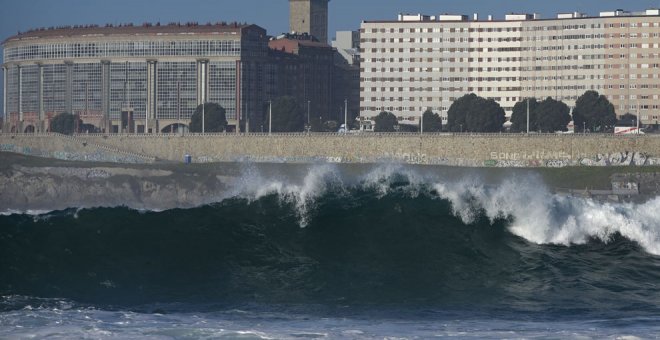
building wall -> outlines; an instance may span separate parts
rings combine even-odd
[[[637,16],[514,21],[430,21],[364,22],[361,27],[361,115],[368,120],[383,110],[392,111],[405,123],[416,124],[421,113],[428,107],[444,116],[454,100],[468,93],[473,93],[497,100],[509,116],[516,102],[528,97],[543,99],[550,97],[561,100],[573,107],[578,97],[588,90],[595,90],[606,95],[615,106],[618,115],[636,111],[639,104],[642,122],[654,123],[660,114],[657,103],[660,69],[657,62],[660,56],[660,16]]]
[[[636,114],[639,110],[641,121],[645,123],[656,123],[660,121],[659,95],[660,91],[660,17],[612,17],[604,21],[606,39],[605,58],[605,87],[603,91],[611,100],[619,114],[630,112]]]
[[[328,0],[289,0],[290,6],[290,33],[294,32],[299,33],[308,33],[316,38],[321,42],[328,43]]]
[[[85,122],[107,131],[112,131],[112,125],[118,126],[122,110],[130,108],[139,130],[147,126],[151,132],[158,132],[170,124],[181,123],[186,125],[197,106],[205,100],[219,103],[225,108],[230,125],[236,121],[243,85],[237,64],[253,60],[263,60],[267,54],[267,43],[264,31],[258,28],[238,28],[223,33],[155,34],[114,35],[106,32],[113,29],[101,29],[106,33],[96,35],[59,35],[42,38],[22,39],[20,35],[16,38],[7,40],[3,46],[7,94],[5,98],[6,116],[15,131],[22,131],[31,124],[38,131],[48,130],[48,120],[63,112],[78,114]],[[202,66],[205,70],[203,76],[198,72]]]
[[[269,67],[270,78],[268,82],[272,84],[269,96],[273,98],[284,95],[294,97],[306,110],[309,101],[310,111],[310,123],[318,121],[325,122],[329,120],[343,120],[343,99],[340,106],[335,106],[333,101],[334,51],[329,45],[314,41],[304,36],[295,36],[288,38],[283,38],[270,41],[271,54]]]
[[[298,134],[237,136],[229,134],[200,136],[144,135],[79,135],[72,139],[60,136],[0,135],[0,151],[16,152],[45,157],[64,157],[75,160],[93,160],[98,150],[145,160],[154,157],[160,160],[183,161],[185,155],[191,155],[196,163],[245,161],[266,162],[295,162],[304,163],[320,161],[348,163],[369,163],[391,161],[418,164],[487,167],[556,167],[580,165],[593,166],[660,165],[660,138],[653,136],[624,137],[608,135],[539,135],[524,137],[498,134],[482,135],[395,135],[364,134],[360,135],[340,135]]]

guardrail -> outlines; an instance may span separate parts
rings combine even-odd
[[[132,138],[175,138],[179,137],[212,138],[223,137],[228,138],[251,137],[341,137],[354,138],[377,137],[385,137],[389,138],[404,137],[472,137],[476,138],[483,137],[492,138],[496,137],[507,138],[515,137],[526,138],[552,137],[563,138],[582,138],[589,137],[612,138],[660,138],[660,134],[649,134],[637,135],[633,134],[623,135],[617,135],[610,133],[576,133],[572,134],[552,133],[531,133],[529,134],[521,133],[448,133],[442,132],[438,133],[400,132],[384,133],[380,132],[340,133],[331,132],[289,133],[238,133],[227,133],[168,133],[146,134],[117,134],[95,133],[74,134],[70,137],[84,138],[82,137],[98,137],[107,138],[111,137]],[[37,137],[70,136],[57,133],[0,133],[5,136]]]
[[[548,133],[534,133],[530,134],[518,133],[410,133],[404,132],[382,133],[367,132],[363,133],[334,133],[313,132],[309,133],[242,133],[238,134],[234,133],[169,133],[147,134],[75,134],[75,136],[86,137],[98,137],[145,138],[173,138],[182,137],[205,138],[214,138],[223,137],[228,138],[251,137],[343,137],[351,138],[380,137],[392,138],[401,137],[485,137],[492,138],[496,137],[509,138],[513,137],[528,138],[550,137],[569,138],[601,137],[608,138],[660,138],[660,134],[630,135],[616,135],[609,133],[582,133],[570,134]]]
[[[53,137],[58,138],[65,139],[79,143],[85,146],[89,145],[90,146],[107,151],[117,154],[134,158],[141,159],[148,162],[156,162],[156,157],[146,155],[138,153],[122,150],[116,147],[108,145],[91,142],[87,140],[80,138],[76,135],[68,135],[57,133],[47,132],[49,133],[19,133],[21,134],[14,133],[0,134],[4,136],[19,137],[51,138]]]
[[[82,144],[85,146],[90,145],[97,148],[122,155],[136,158],[144,160],[150,162],[156,162],[156,157],[146,155],[138,153],[122,150],[117,148],[113,146],[96,143],[89,142],[76,136],[72,136],[61,134],[53,134],[60,138],[68,139]]]

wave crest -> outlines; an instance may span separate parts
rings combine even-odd
[[[281,201],[295,206],[302,227],[308,226],[313,219],[318,200],[327,194],[349,195],[364,190],[374,192],[380,198],[397,193],[413,199],[421,195],[450,201],[455,216],[468,225],[485,215],[492,223],[500,219],[510,220],[508,230],[515,235],[535,244],[571,245],[584,244],[593,239],[608,243],[616,233],[638,243],[648,252],[660,256],[660,197],[644,203],[605,203],[586,198],[555,194],[550,191],[539,176],[527,175],[504,179],[498,183],[488,184],[478,175],[472,174],[463,176],[457,180],[433,173],[426,173],[398,164],[382,164],[356,176],[353,181],[346,180],[346,175],[335,165],[323,165],[309,166],[301,182],[290,179],[268,177],[251,167],[240,180],[234,191],[235,196],[254,201],[269,195],[277,195]]]
[[[565,196],[550,193],[546,187],[537,179],[527,177],[523,179],[507,179],[497,186],[488,187],[473,179],[466,180],[458,183],[437,183],[433,186],[440,197],[451,202],[454,214],[466,223],[472,223],[482,212],[492,221],[502,218],[511,218],[511,223],[508,229],[514,234],[536,244],[552,244],[569,246],[575,244],[584,244],[594,238],[606,243],[617,233],[640,244],[647,252],[660,256],[660,214],[657,213],[660,208],[660,197],[642,204],[628,203],[604,203],[585,198]]]

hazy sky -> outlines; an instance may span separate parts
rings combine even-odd
[[[166,23],[176,21],[186,22],[192,21],[201,22],[234,21],[254,23],[266,28],[270,34],[275,35],[288,31],[288,0],[82,0],[0,0],[0,40],[31,28],[65,25],[88,24],[161,22]],[[338,30],[356,30],[362,20],[379,19],[391,19],[401,12],[433,14],[448,13],[471,14],[477,12],[483,15],[493,14],[496,18],[510,12],[539,12],[544,17],[551,17],[557,12],[567,12],[578,11],[595,14],[602,10],[610,10],[620,8],[628,10],[640,10],[653,7],[660,8],[660,0],[521,0],[330,0],[330,38]]]

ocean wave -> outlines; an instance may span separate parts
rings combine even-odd
[[[319,202],[329,195],[351,200],[351,196],[367,190],[380,198],[394,194],[411,199],[421,196],[440,201],[445,200],[451,203],[453,214],[469,225],[484,216],[492,222],[504,218],[510,222],[507,228],[511,233],[535,244],[561,245],[566,246],[584,244],[594,239],[607,243],[617,234],[641,245],[646,252],[660,256],[660,214],[656,214],[660,207],[660,197],[641,203],[608,203],[581,197],[576,197],[551,193],[539,176],[514,174],[495,183],[487,183],[479,174],[468,174],[446,178],[441,174],[429,171],[425,172],[399,164],[381,164],[356,173],[347,174],[344,168],[332,164],[319,164],[306,167],[300,173],[293,175],[283,171],[265,174],[257,165],[246,165],[237,179],[233,181],[226,192],[216,193],[218,204],[237,199],[245,199],[250,204],[271,196],[277,197],[280,204],[293,206],[300,227],[307,227],[319,211]],[[63,214],[73,214],[74,218],[80,211],[94,208],[76,208],[63,211],[33,210],[24,211],[12,210],[0,212],[0,216],[29,215],[36,219],[45,219]],[[167,211],[163,209],[142,209],[137,210],[143,213]]]
[[[475,181],[464,181],[457,183],[438,183],[433,186],[437,191],[439,196],[450,201],[455,214],[466,223],[472,223],[478,214],[484,213],[491,221],[500,218],[511,218],[511,223],[508,229],[514,234],[536,244],[555,244],[569,246],[573,244],[584,244],[593,238],[608,243],[614,235],[618,234],[638,243],[648,252],[655,255],[660,255],[660,214],[657,213],[660,208],[660,197],[641,204],[627,203],[604,203],[589,199],[552,194],[540,183],[529,178],[506,180],[496,187],[487,187]]]
[[[379,197],[398,192],[410,198],[426,195],[451,202],[454,214],[467,224],[472,223],[483,214],[492,222],[498,219],[511,219],[508,229],[514,234],[536,244],[551,244],[569,246],[575,244],[584,244],[594,238],[606,243],[618,234],[638,243],[649,253],[660,256],[660,214],[656,214],[660,207],[660,197],[641,203],[613,203],[601,202],[586,198],[552,194],[539,177],[531,175],[508,178],[496,184],[485,184],[483,179],[476,175],[465,176],[457,180],[441,178],[436,174],[424,174],[399,164],[383,164],[376,167],[350,181],[342,181],[342,174],[337,166],[327,165],[311,166],[301,183],[264,177],[257,171],[250,171],[243,175],[231,196],[257,200],[268,195],[277,195],[282,202],[291,202],[295,205],[301,227],[307,226],[315,210],[315,202],[332,189],[345,195],[361,190],[374,190]]]

